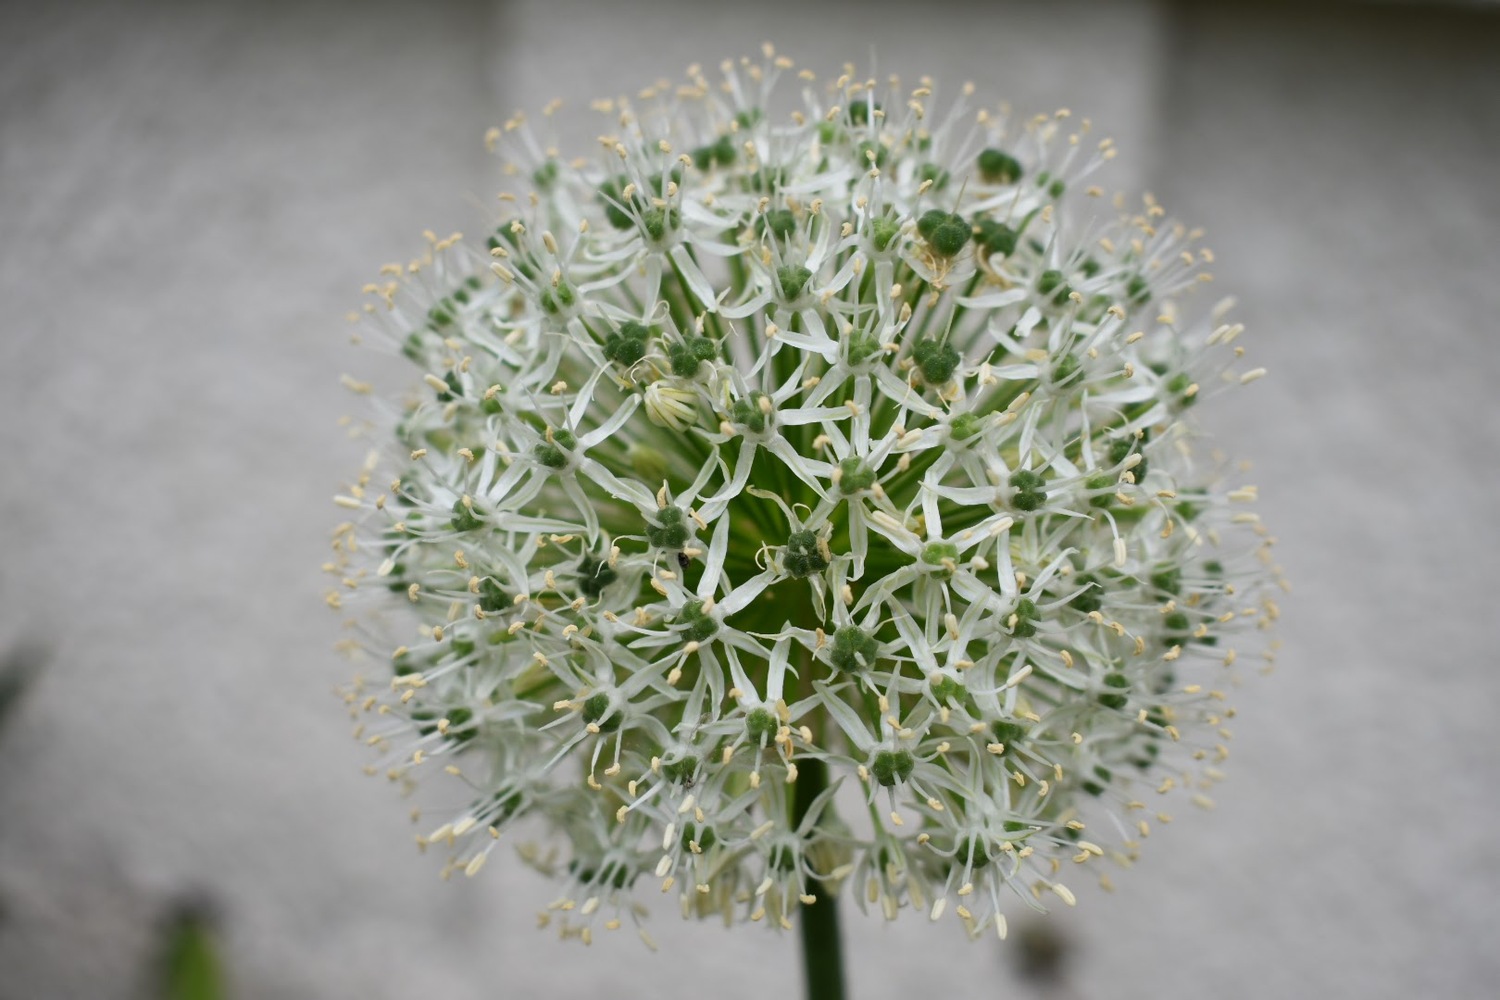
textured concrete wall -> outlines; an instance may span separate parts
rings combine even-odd
[[[1500,974],[1500,961],[1480,930],[1500,918],[1496,777],[1500,741],[1489,714],[1500,697],[1488,588],[1500,553],[1500,525],[1490,512],[1500,479],[1493,457],[1500,434],[1498,315],[1500,311],[1500,194],[1495,184],[1500,134],[1500,16],[1471,10],[1184,4],[1176,13],[1159,114],[1162,138],[1153,170],[1167,203],[1207,228],[1221,259],[1219,286],[1239,294],[1250,347],[1273,374],[1213,414],[1227,447],[1256,457],[1265,518],[1275,529],[1295,592],[1286,599],[1284,666],[1269,680],[1245,687],[1233,773],[1207,829],[1178,830],[1171,859],[1156,871],[1185,897],[1147,915],[1159,933],[1122,950],[1103,936],[1097,944],[1135,978],[1160,969],[1176,985],[1223,983],[1215,995],[1485,996]],[[1191,948],[1167,944],[1179,933]]]
[[[1066,992],[1082,996],[1485,996],[1500,970],[1480,931],[1500,917],[1492,706],[1500,696],[1486,590],[1500,545],[1495,450],[1500,202],[1492,177],[1500,148],[1500,18],[1474,10],[1127,3],[947,6],[759,4],[732,11],[658,0],[621,9],[529,1],[491,6],[84,6],[0,13],[0,563],[0,639],[34,636],[53,659],[0,741],[0,999],[146,996],[154,927],[182,892],[217,899],[240,997],[763,996],[795,981],[793,940],[657,919],[658,956],[623,938],[581,952],[531,928],[549,888],[511,862],[448,886],[415,854],[391,789],[365,778],[332,687],[344,679],[316,569],[335,510],[326,501],[361,456],[339,429],[338,373],[367,365],[343,343],[342,314],[377,264],[410,254],[422,228],[463,228],[493,185],[477,136],[508,111],[563,96],[574,105],[772,41],[820,70],[876,53],[881,70],[978,81],[1024,110],[1070,105],[1121,143],[1114,184],[1153,187],[1176,213],[1207,226],[1221,262],[1216,289],[1239,294],[1249,347],[1274,376],[1221,402],[1212,418],[1227,449],[1259,458],[1256,480],[1297,592],[1287,599],[1282,667],[1245,685],[1236,754],[1216,812],[1181,817],[1112,896],[1090,892],[1055,924],[1075,946]],[[856,995],[1018,995],[1013,952],[960,941],[954,926],[849,921]]]
[[[52,649],[52,662],[4,735],[0,798],[0,998],[124,998],[141,987],[154,924],[179,892],[205,893],[220,901],[244,997],[412,996],[421,985],[470,991],[463,896],[441,895],[410,848],[398,801],[358,775],[362,762],[331,689],[343,670],[328,649],[333,619],[319,606],[331,491],[358,459],[334,422],[347,402],[332,388],[349,361],[342,316],[381,261],[406,255],[424,225],[451,226],[470,213],[463,193],[486,188],[480,135],[490,119],[491,10],[484,4],[450,5],[429,14],[386,7],[53,4],[0,12],[0,386],[1,619],[4,637],[32,636]],[[422,961],[399,960],[402,940],[421,950]]]

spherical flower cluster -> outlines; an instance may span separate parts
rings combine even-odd
[[[938,116],[933,83],[877,85],[846,73],[826,88],[801,72],[800,99],[786,103],[790,62],[769,56],[612,102],[599,156],[566,160],[519,117],[489,136],[522,190],[501,195],[502,214],[478,247],[454,234],[368,287],[357,340],[389,343],[423,372],[417,393],[371,418],[372,457],[338,502],[356,513],[335,531],[331,605],[353,610],[350,652],[378,665],[346,693],[361,736],[384,756],[375,770],[401,783],[446,771],[458,805],[419,841],[471,876],[526,817],[541,817],[550,833],[520,853],[564,884],[549,913],[571,935],[639,921],[646,886],[674,893],[684,913],[788,925],[799,903],[840,890],[891,919],[906,907],[1003,934],[1010,903],[1074,902],[1064,872],[1133,858],[1172,789],[1199,801],[1225,751],[1234,631],[1274,619],[1267,536],[1244,504],[1254,488],[1225,489],[1196,452],[1192,408],[1221,388],[1253,380],[1223,309],[1189,316],[1177,304],[1213,257],[1151,200],[1103,225],[1091,217],[1109,201],[1085,180],[1114,153],[1065,111],[1024,120],[969,106],[971,87]]]

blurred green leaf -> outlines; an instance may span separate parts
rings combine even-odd
[[[227,1000],[217,932],[211,918],[199,908],[184,908],[168,925],[165,931],[163,1000]]]

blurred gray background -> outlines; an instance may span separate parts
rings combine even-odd
[[[348,404],[337,377],[370,366],[347,345],[343,316],[379,263],[413,254],[423,230],[473,225],[496,182],[479,136],[513,110],[567,98],[574,137],[592,136],[586,101],[756,49],[764,38],[822,75],[876,53],[880,71],[970,80],[1028,113],[1070,105],[1119,141],[1111,186],[1155,191],[1175,214],[1206,227],[1219,259],[1215,292],[1237,294],[1252,356],[1273,374],[1207,414],[1227,450],[1257,459],[1256,481],[1290,579],[1278,670],[1245,684],[1230,775],[1215,812],[1187,815],[1152,839],[1143,864],[1049,924],[1067,949],[1060,982],[1026,979],[1022,945],[968,944],[951,922],[846,920],[854,996],[1079,997],[1484,997],[1500,983],[1500,886],[1495,559],[1500,546],[1500,330],[1500,17],[1492,5],[1085,2],[704,4],[673,0],[612,4],[522,0],[508,3],[7,4],[0,19],[0,651],[29,640],[45,650],[43,667],[0,720],[0,999],[159,997],[163,930],[184,907],[210,913],[234,998],[760,997],[796,994],[795,938],[654,918],[658,955],[622,935],[581,950],[533,927],[550,888],[510,858],[463,884],[443,884],[413,849],[402,803],[382,780],[367,779],[333,687],[346,679],[318,569],[337,510],[328,501],[362,456],[336,423]]]

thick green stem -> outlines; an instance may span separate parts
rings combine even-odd
[[[816,898],[815,903],[800,906],[800,935],[807,1000],[845,1000],[842,947],[836,895],[815,884],[807,888]],[[811,804],[827,786],[827,768],[822,760],[803,759],[798,761],[798,777],[795,783],[794,824],[800,824]]]

